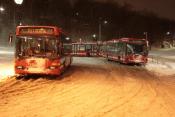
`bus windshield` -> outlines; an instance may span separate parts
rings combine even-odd
[[[16,56],[21,57],[29,57],[33,56],[38,57],[54,57],[58,56],[58,47],[57,49],[58,40],[56,38],[52,37],[17,37],[16,42]]]
[[[85,49],[85,45],[79,45],[79,51],[85,51],[86,47]]]
[[[128,43],[127,46],[127,53],[130,54],[147,54],[147,51],[146,44],[138,44]]]

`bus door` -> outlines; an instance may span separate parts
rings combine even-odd
[[[74,47],[74,51],[75,55],[78,55],[78,49],[79,51],[78,46],[78,44],[75,44]]]
[[[114,45],[116,44],[112,43],[109,43],[107,46],[107,57],[110,59],[114,59],[115,54],[114,53],[115,48]]]
[[[99,47],[98,50],[98,55],[105,57],[106,57],[106,55],[107,49],[106,44],[101,44],[103,45],[97,46]]]
[[[93,44],[91,45],[92,49],[92,56],[96,56],[97,54],[97,45],[95,44]]]
[[[118,61],[118,43],[113,43],[113,53],[112,51],[113,55],[112,54],[113,58],[114,59]]]
[[[86,48],[85,44],[81,44],[79,45],[78,46],[78,51],[80,56],[86,56],[87,52],[86,53]]]
[[[75,44],[72,44],[72,55],[75,55]]]
[[[126,56],[126,43],[119,42],[117,48],[118,48],[117,52],[118,56],[118,60],[120,61],[124,61]]]
[[[80,44],[73,44],[73,55],[79,55],[80,49]]]
[[[90,44],[86,44],[86,50],[87,56],[92,56],[92,50],[93,52],[92,45]]]

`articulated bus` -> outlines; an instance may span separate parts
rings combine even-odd
[[[65,41],[65,35],[62,31],[62,30],[57,27],[53,26],[18,26],[16,29],[16,42],[15,63],[15,73],[21,75],[29,75],[33,74],[42,75],[59,75],[71,64],[72,60],[71,54],[65,54],[63,44],[66,43],[64,42],[69,43]]]
[[[75,42],[77,43],[72,43],[72,55],[75,56],[88,57],[93,56],[91,57],[95,56],[98,56],[98,47],[97,43],[91,42]]]
[[[130,63],[143,65],[147,63],[148,59],[148,41],[144,39],[125,38],[120,38],[122,39],[115,39],[108,41],[107,42],[107,51],[106,49],[107,59],[110,60],[119,61],[121,63],[130,64]]]

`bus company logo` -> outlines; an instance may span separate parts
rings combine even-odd
[[[29,66],[32,67],[36,67],[37,63],[35,60],[30,60],[29,62]]]

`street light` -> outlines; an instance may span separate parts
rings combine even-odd
[[[98,36],[95,34],[92,35],[94,41],[97,41],[96,37]]]
[[[69,41],[70,39],[70,37],[66,37],[66,40]]]
[[[75,12],[77,13],[74,15],[79,16],[79,12]]]
[[[106,20],[105,19],[104,24],[107,24],[109,22]]]
[[[0,7],[0,12],[3,12],[5,9],[2,7]]]
[[[15,3],[19,5],[21,5],[23,2],[23,0],[14,0]]]
[[[91,35],[94,37],[92,38],[96,38],[96,34]]]
[[[170,35],[172,33],[168,32],[167,31],[166,35]]]

